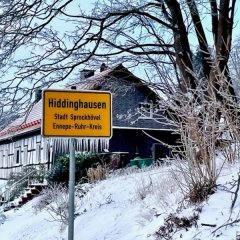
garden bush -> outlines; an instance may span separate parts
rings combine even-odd
[[[50,184],[63,183],[67,185],[68,185],[69,177],[69,155],[67,154],[63,154],[58,157],[53,167],[48,173],[46,177],[46,178],[49,183]],[[88,153],[78,153],[75,155],[76,161],[76,172],[75,176],[76,178],[76,182],[82,181],[86,181],[87,179],[87,170],[91,167],[95,167],[101,164],[101,160],[98,154]]]

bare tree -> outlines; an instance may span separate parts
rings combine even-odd
[[[193,63],[193,53],[197,47],[201,56],[201,67],[207,86],[205,90],[208,95],[216,95],[218,100],[225,102],[218,92],[221,87],[220,80],[223,74],[228,80],[228,84],[224,86],[231,96],[235,98],[228,67],[229,56],[231,48],[236,0],[211,0],[207,1],[195,0],[147,0],[121,1],[117,0],[95,1],[92,11],[83,11],[76,0],[39,0],[33,1],[13,0],[0,3],[0,44],[1,82],[0,91],[2,100],[1,108],[7,105],[16,106],[20,104],[28,103],[32,96],[32,90],[38,87],[46,87],[66,79],[79,78],[79,71],[88,65],[95,66],[106,60],[112,63],[117,62],[128,62],[129,66],[141,66],[150,79],[158,79],[158,82],[151,82],[156,88],[166,94],[175,92],[176,88],[171,86],[180,85],[187,92],[194,90],[198,87],[198,72]],[[208,42],[212,37],[212,43]]]

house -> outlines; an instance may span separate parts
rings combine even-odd
[[[107,154],[114,153],[121,155],[125,158],[125,164],[131,159],[138,155],[142,157],[152,157],[156,158],[168,156],[170,151],[159,142],[174,143],[176,139],[172,133],[172,128],[158,105],[158,95],[142,80],[133,75],[133,74],[121,64],[109,69],[106,65],[101,65],[100,72],[96,73],[92,70],[84,70],[79,81],[68,84],[67,88],[74,88],[78,90],[101,90],[112,92],[112,108],[113,134],[111,139],[77,139],[76,150],[81,151],[102,152]],[[68,152],[69,140],[64,138],[45,138],[41,136],[42,102],[41,98],[36,100],[28,114],[17,119],[0,132],[0,179],[5,179],[9,177],[10,172],[17,172],[21,170],[23,166],[38,166],[43,163],[49,170],[58,154]]]

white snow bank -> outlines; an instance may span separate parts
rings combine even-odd
[[[111,177],[92,186],[86,195],[82,199],[76,198],[79,206],[76,210],[79,215],[75,221],[75,240],[151,240],[156,239],[155,233],[164,222],[164,220],[169,214],[178,212],[179,216],[191,216],[195,210],[195,206],[186,203],[182,204],[183,196],[174,182],[170,173],[170,167],[161,167],[147,171],[120,176]],[[211,195],[209,200],[199,206],[201,210],[196,227],[176,231],[173,235],[173,239],[194,240],[212,240],[235,240],[237,232],[239,228],[239,223],[219,229],[214,234],[213,232],[230,218],[233,221],[238,218],[240,203],[238,198],[230,216],[230,207],[233,199],[235,188],[231,188],[234,180],[236,180],[238,176],[239,165],[232,166],[227,164],[222,171],[218,181],[218,188],[215,194]],[[11,210],[3,214],[6,216],[6,220],[0,227],[0,240],[63,240],[67,239],[67,228],[62,232],[59,231],[60,227],[60,223],[54,222],[48,212],[44,211],[35,213],[33,207],[41,197],[38,197],[28,203],[18,210]],[[216,225],[216,227],[201,226],[204,224],[209,224]]]

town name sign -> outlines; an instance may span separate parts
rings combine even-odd
[[[109,92],[97,91],[76,91],[52,90],[48,89],[43,91],[43,112],[42,135],[48,137],[85,137],[110,138],[112,134],[111,95]]]

